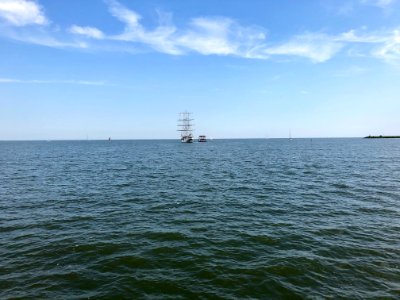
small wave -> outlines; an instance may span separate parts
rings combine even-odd
[[[147,232],[143,235],[147,238],[151,240],[164,241],[183,241],[187,240],[187,236],[182,233],[178,232]]]
[[[344,183],[333,183],[332,186],[339,189],[346,189],[350,188],[350,186]]]

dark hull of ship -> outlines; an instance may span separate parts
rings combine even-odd
[[[181,140],[182,143],[193,143],[193,138],[191,137],[182,137]]]

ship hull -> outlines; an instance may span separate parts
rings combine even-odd
[[[193,138],[189,136],[185,136],[181,138],[181,142],[184,143],[193,143]]]

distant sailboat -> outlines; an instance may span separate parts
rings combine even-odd
[[[289,130],[289,140],[292,141],[293,140],[291,134],[291,130]]]

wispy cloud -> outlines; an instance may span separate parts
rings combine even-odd
[[[81,35],[96,39],[103,39],[104,37],[104,35],[102,31],[96,28],[92,27],[83,27],[75,25],[74,25],[70,27],[69,31],[74,34]]]
[[[239,55],[239,47],[240,43],[235,43],[237,32],[231,28],[235,25],[232,19],[224,18],[204,18],[196,18],[191,21],[189,29],[182,33],[176,38],[175,43],[179,47],[206,55],[214,54],[221,55]]]
[[[361,56],[378,58],[388,62],[400,61],[399,29],[369,32],[364,29],[360,30],[350,30],[342,33],[330,34],[323,32],[309,32],[298,34],[281,41],[270,40],[265,29],[252,25],[244,25],[233,19],[225,17],[215,17],[205,16],[193,18],[186,25],[179,28],[173,24],[172,14],[158,11],[159,20],[157,25],[151,29],[143,25],[141,15],[123,5],[116,0],[104,0],[112,16],[124,24],[122,32],[110,34],[99,28],[89,26],[71,25],[66,31],[54,30],[53,26],[45,26],[23,27],[22,24],[39,24],[43,25],[49,22],[45,16],[42,9],[37,2],[25,0],[1,0],[0,5],[0,16],[7,21],[8,27],[1,28],[0,34],[9,38],[23,42],[57,48],[101,49],[113,51],[125,51],[134,49],[134,53],[151,50],[171,55],[186,55],[193,53],[205,55],[233,56],[251,59],[269,59],[285,57],[290,59],[299,58],[304,58],[316,63],[326,62],[339,54],[357,53]],[[391,5],[396,0],[353,0],[359,3],[374,5],[382,7]],[[6,17],[5,11],[15,13],[22,10],[17,7],[24,7],[31,13],[20,13],[19,22],[16,18]]]
[[[315,62],[323,62],[328,60],[334,56],[343,46],[343,43],[330,36],[323,34],[308,33],[303,35],[300,35],[287,42],[280,44],[280,45],[267,48],[264,49],[264,53],[271,55],[291,55],[305,57]]]
[[[0,0],[0,25],[0,35],[18,41],[26,43],[56,48],[87,48],[87,44],[81,41],[77,41],[63,37],[57,37],[56,34],[57,30],[48,25],[51,23],[45,15],[41,6],[35,0]]]
[[[53,37],[50,33],[41,31],[24,31],[6,30],[8,31],[3,31],[3,35],[9,38],[20,42],[49,47],[54,48],[71,48],[86,49],[89,47],[87,42],[68,39],[61,37],[62,38]]]
[[[381,58],[388,62],[392,62],[399,63],[400,61],[400,30],[395,30],[392,36],[391,36],[385,41],[384,45],[375,50],[373,53],[376,57]]]
[[[387,30],[372,32],[358,32],[354,30],[349,31],[338,36],[335,39],[339,41],[354,44],[364,44],[371,45],[372,48],[369,48],[369,54],[377,58],[379,58],[391,63],[396,63],[400,62],[400,29],[395,29],[393,30]]]
[[[29,79],[29,80],[10,78],[0,78],[0,84],[10,84],[14,83],[21,84],[66,84],[83,85],[96,86],[100,86],[109,85],[105,81],[101,81],[79,80],[47,80]]]
[[[265,39],[265,34],[263,30],[242,26],[237,22],[229,18],[221,17],[207,17],[193,18],[189,23],[187,28],[179,29],[172,24],[172,14],[159,11],[159,24],[155,29],[151,30],[146,29],[140,22],[142,18],[138,13],[127,8],[114,0],[106,0],[111,14],[126,25],[121,34],[105,36],[109,40],[129,42],[146,45],[160,52],[175,55],[181,55],[190,52],[196,52],[205,55],[232,55],[244,57],[255,57],[254,50],[262,45]],[[91,28],[97,31],[101,32],[99,29]]]
[[[152,30],[147,30],[141,23],[141,15],[127,8],[114,0],[106,0],[112,15],[125,24],[124,31],[120,34],[106,37],[107,39],[118,40],[146,45],[160,52],[176,55],[181,55],[190,52],[196,52],[203,55],[228,55],[249,58],[265,59],[275,55],[298,56],[308,58],[315,62],[322,62],[331,58],[340,48],[340,44],[315,36],[308,35],[300,36],[294,40],[275,46],[267,46],[266,41],[267,37],[265,29],[254,26],[244,26],[232,19],[224,17],[205,17],[193,18],[186,28],[178,29],[172,23],[172,14],[160,13],[160,25]]]
[[[257,58],[262,54],[256,49],[263,47],[265,42],[266,36],[265,32],[261,29],[242,26],[237,22],[229,18],[216,17],[212,18],[201,17],[193,19],[190,24],[189,28],[180,35],[176,40],[176,44],[186,50],[197,52],[204,55],[216,54],[217,55],[232,55],[249,58]]]
[[[16,26],[39,25],[45,25],[49,23],[40,5],[33,1],[23,0],[0,0],[0,18],[12,25]]]
[[[115,40],[145,44],[163,53],[178,55],[183,53],[177,49],[173,41],[172,36],[175,32],[175,27],[171,24],[167,18],[163,18],[163,22],[153,30],[147,30],[140,24],[141,17],[139,14],[127,8],[116,1],[112,0],[106,0],[111,14],[125,24],[124,30],[121,34],[109,37],[110,39]]]

